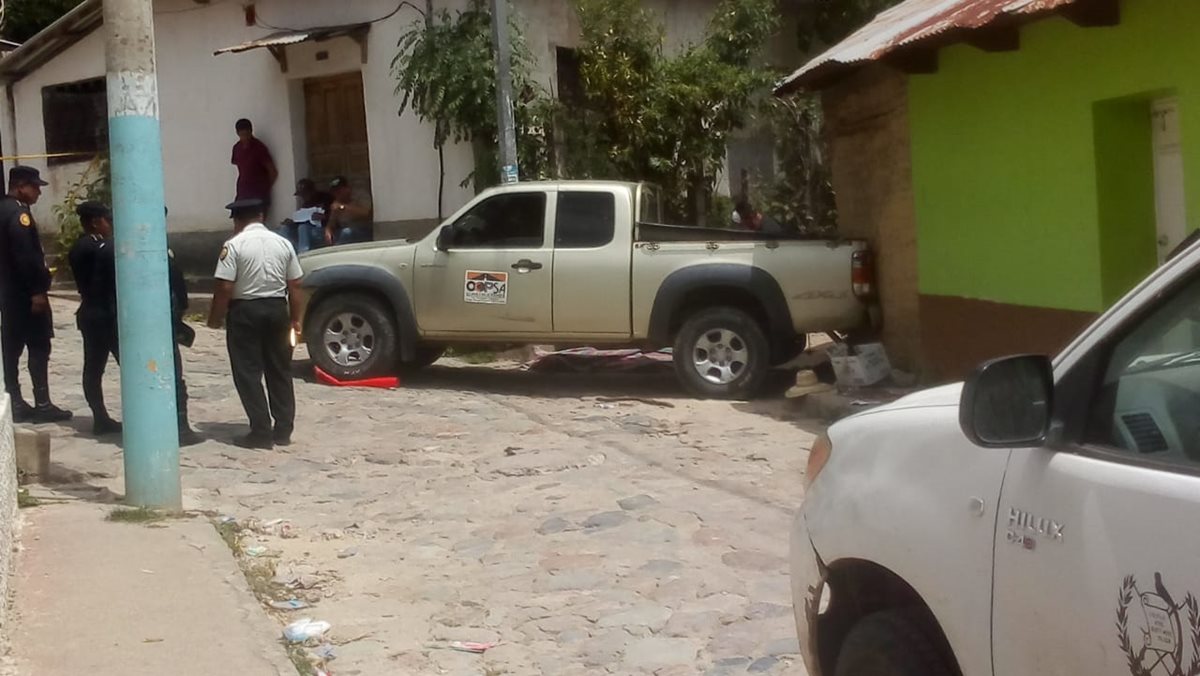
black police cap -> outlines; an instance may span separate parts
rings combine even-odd
[[[263,200],[259,199],[245,199],[232,202],[224,207],[230,211],[230,218],[236,218],[243,217],[254,214],[261,214],[264,210],[265,204]]]
[[[41,186],[47,186],[50,184],[41,179],[39,170],[33,167],[25,166],[15,166],[10,169],[9,176],[9,181],[10,185],[18,185],[25,184]]]
[[[111,219],[111,211],[108,206],[100,202],[94,201],[86,201],[77,205],[76,212],[81,220],[85,220],[102,217]]]

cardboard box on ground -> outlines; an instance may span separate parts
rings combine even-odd
[[[868,387],[879,383],[891,376],[892,372],[891,366],[882,343],[874,342],[851,346],[842,343],[829,346],[828,352],[838,385],[844,388],[859,388]]]

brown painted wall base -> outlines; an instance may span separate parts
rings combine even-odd
[[[1097,317],[1094,313],[1021,306],[955,297],[922,294],[919,300],[923,361],[927,369],[927,376],[936,381],[958,380],[968,376],[977,365],[989,359],[1019,353],[1055,354],[1063,348],[1084,328]]]

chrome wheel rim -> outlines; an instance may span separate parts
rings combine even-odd
[[[697,373],[707,382],[719,385],[728,385],[745,373],[748,367],[750,355],[748,346],[741,336],[729,329],[713,329],[702,334],[697,340],[693,349],[692,362]]]
[[[375,335],[372,325],[361,315],[351,312],[344,312],[333,317],[326,325],[323,335],[323,343],[327,354],[332,361],[340,366],[349,367],[360,365],[369,359],[375,347]]]

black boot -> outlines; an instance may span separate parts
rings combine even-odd
[[[252,432],[246,435],[237,437],[232,441],[234,445],[242,448],[262,450],[272,450],[274,447],[274,442],[271,433],[264,434]]]
[[[12,399],[12,410],[13,422],[20,423],[32,422],[34,418],[34,407],[20,397]]]
[[[73,418],[73,413],[69,411],[62,409],[51,403],[47,402],[38,405],[34,407],[32,415],[32,422],[39,423],[53,423],[69,421]]]
[[[192,446],[203,442],[204,438],[197,432],[191,428],[186,418],[179,419],[178,433],[179,443],[181,447]]]
[[[94,416],[93,433],[96,436],[106,436],[121,433],[123,428],[121,423],[106,415]]]

